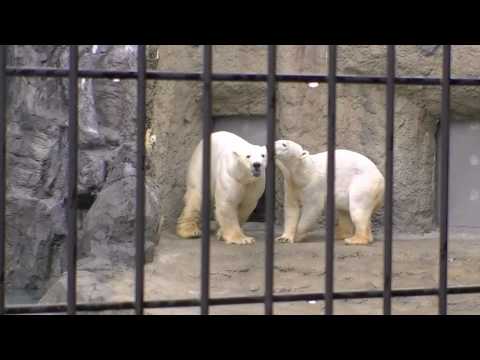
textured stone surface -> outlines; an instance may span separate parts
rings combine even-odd
[[[411,232],[431,231],[435,227],[433,213],[435,201],[436,133],[440,115],[440,89],[436,86],[398,86],[396,99],[395,140],[395,165],[394,224],[396,228]],[[186,164],[194,147],[201,137],[201,85],[193,83],[169,83],[161,82],[152,87],[152,131],[160,140],[151,155],[153,160],[152,175],[160,183],[166,226],[172,227],[180,211],[185,182]],[[385,87],[377,85],[337,85],[337,146],[360,152],[371,158],[383,172],[385,164]],[[304,84],[284,83],[278,85],[277,135],[300,143],[313,153],[326,150],[327,111],[327,89],[325,83],[313,89]],[[263,83],[214,82],[213,115],[260,115],[266,112],[266,89]],[[214,50],[214,72],[239,72],[266,73],[266,45],[215,45]],[[328,54],[326,45],[280,45],[278,52],[278,73],[326,74]],[[381,45],[339,46],[338,73],[352,75],[386,75],[386,47]],[[399,76],[425,76],[440,77],[442,70],[442,47],[437,45],[402,45],[397,47],[397,71]],[[155,47],[155,52],[161,60],[152,67],[159,70],[182,71],[201,71],[201,48],[183,45]],[[452,112],[454,119],[475,119],[480,111],[478,99],[480,90],[472,87],[454,87],[452,91]],[[453,46],[452,72],[454,76],[480,76],[479,46]],[[279,205],[282,199],[281,182],[278,187]],[[277,217],[281,221],[281,206],[278,206]],[[381,224],[381,214],[376,220],[377,226]]]
[[[98,195],[93,205],[87,213],[84,221],[82,242],[90,249],[89,253],[96,257],[107,257],[112,263],[133,265],[135,253],[134,239],[135,240],[136,173],[134,144],[125,144],[119,149],[110,169],[107,180],[102,190]],[[145,199],[146,219],[145,240],[146,260],[151,261],[153,254],[153,247],[159,241],[158,232],[160,225],[159,209],[160,201],[158,186],[148,179],[145,186]]]
[[[9,78],[8,88],[7,163],[7,237],[7,280],[12,288],[36,288],[43,290],[49,279],[62,273],[65,269],[65,177],[68,147],[67,139],[68,119],[68,83],[66,79],[28,77],[30,78]],[[78,218],[79,234],[79,254],[86,257],[91,244],[90,239],[84,235],[84,219],[91,219],[87,212],[95,198],[100,200],[98,207],[106,203],[108,194],[114,198],[116,214],[131,222],[131,203],[125,204],[119,194],[128,194],[133,198],[135,163],[136,156],[134,147],[128,147],[129,154],[126,158],[124,144],[135,142],[136,124],[136,82],[95,79],[81,79],[79,83],[79,152],[78,191],[81,201]],[[106,69],[129,70],[136,68],[136,46],[80,46],[80,67],[88,69]],[[10,48],[9,65],[65,68],[68,64],[68,47],[49,45],[19,45]],[[125,239],[125,246],[131,247],[131,239],[124,238],[107,254],[112,255],[115,250],[127,252],[119,244]],[[122,171],[127,164],[132,168],[130,172]],[[104,189],[108,176],[112,183]],[[97,219],[103,219],[109,213],[102,213]],[[147,193],[151,199],[153,183]],[[119,149],[124,149],[121,157],[117,156]],[[154,242],[149,242],[147,248],[151,247]],[[90,220],[88,230],[93,226]],[[105,240],[112,235],[105,234]]]

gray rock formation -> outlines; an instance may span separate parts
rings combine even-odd
[[[7,281],[12,288],[30,288],[44,290],[48,280],[65,272],[65,175],[67,162],[68,84],[66,79],[28,77],[22,78],[10,78],[8,85],[7,173]],[[135,142],[136,100],[136,81],[117,81],[97,79],[84,79],[79,81],[79,169],[78,178],[79,210],[79,247],[81,256],[88,256],[90,247],[98,243],[99,231],[114,231],[110,229],[98,229],[88,212],[97,198],[95,210],[106,211],[105,206],[111,203],[113,211],[126,222],[123,228],[116,223],[126,237],[132,203],[123,202],[118,194],[131,196],[135,185],[135,148],[129,147],[129,166],[133,167],[133,173],[116,175],[115,184],[112,173],[107,187],[108,174],[123,167],[123,157],[115,157],[123,143]],[[136,68],[136,46],[80,46],[80,67],[91,69],[110,69],[127,70]],[[68,67],[68,46],[19,45],[10,47],[9,65],[33,67]],[[113,256],[114,249],[124,251],[120,244],[122,240],[131,244],[133,237],[127,240],[124,236],[105,256]],[[147,191],[148,199],[156,199],[156,195],[152,195],[155,187],[151,181]],[[84,235],[84,229],[96,232],[93,240]],[[156,203],[149,200],[149,209],[155,209]],[[108,212],[103,212],[100,217],[97,212],[97,219],[104,219]],[[112,234],[103,234],[105,240],[111,238]],[[148,233],[149,238],[153,240],[153,235]],[[88,220],[86,228],[83,219]]]
[[[82,243],[88,247],[88,253],[95,257],[106,258],[116,265],[123,264],[134,265],[135,251],[135,211],[136,199],[135,152],[133,144],[125,144],[120,148],[111,168],[105,184],[93,205],[86,215],[84,222]],[[158,231],[160,224],[159,209],[160,201],[157,187],[147,178],[146,189],[146,220],[145,239],[146,261],[151,261],[153,257],[153,246],[158,243]]]
[[[77,303],[102,303],[114,301],[119,301],[116,290],[114,280],[115,276],[113,272],[97,271],[103,265],[100,263],[95,263],[94,266],[96,271],[80,270],[77,273]],[[66,302],[67,284],[66,276],[62,276],[52,285],[41,299],[40,302],[44,304],[60,304]],[[104,311],[99,313],[104,315],[115,315],[132,314],[132,310]],[[94,314],[98,315],[99,312],[81,312],[81,314]],[[127,289],[130,284],[124,282],[123,286]]]

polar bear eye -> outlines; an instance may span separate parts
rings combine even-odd
[[[265,158],[265,156],[266,155],[262,154],[262,158]]]
[[[282,147],[287,147],[287,144],[285,143],[281,144],[284,146]]]
[[[249,155],[247,155],[246,158],[249,159],[252,157]]]

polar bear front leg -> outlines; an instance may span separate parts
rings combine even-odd
[[[295,236],[300,216],[300,205],[298,201],[295,197],[292,188],[286,181],[284,185],[285,189],[285,194],[284,217],[284,230],[281,236],[276,238],[276,241],[283,243],[295,243]]]
[[[303,204],[302,213],[298,224],[296,236],[295,242],[301,242],[312,229],[315,223],[319,219],[323,209],[324,200],[323,197],[316,199],[313,197],[307,201]]]
[[[239,212],[239,220],[240,226],[243,226],[248,220],[250,216],[255,209],[258,203],[257,201],[253,200],[249,200],[245,201],[240,204],[238,212]]]
[[[216,218],[220,228],[219,229],[217,234],[217,238],[223,238],[227,244],[249,245],[255,243],[255,239],[251,237],[247,237],[240,228],[238,209],[236,205],[223,201],[216,204]]]
[[[245,196],[239,206],[239,218],[240,226],[243,226],[248,220],[250,216],[258,205],[258,202],[265,190],[265,182],[266,181],[262,180],[248,186],[245,192]]]

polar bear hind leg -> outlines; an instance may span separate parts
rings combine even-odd
[[[188,189],[185,196],[185,206],[177,222],[176,232],[178,236],[186,239],[197,238],[201,236],[200,220],[201,204],[201,197],[199,193],[190,189]]]
[[[367,245],[373,241],[373,238],[371,226],[371,217],[377,205],[375,200],[377,196],[376,192],[372,192],[370,187],[365,187],[360,181],[350,189],[349,200],[350,216],[355,228],[355,232],[353,236],[345,239],[346,244],[353,245]]]
[[[351,245],[367,245],[373,241],[373,237],[371,229],[370,216],[369,212],[362,209],[356,209],[351,212],[352,220],[354,224],[355,228],[355,232],[353,236],[345,239],[345,243]]]

